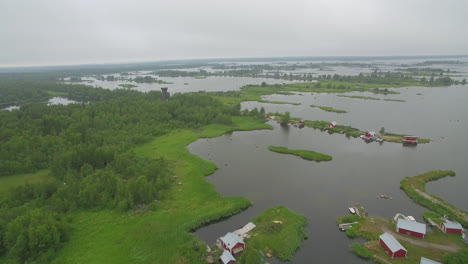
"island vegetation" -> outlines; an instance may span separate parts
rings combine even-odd
[[[336,109],[332,107],[324,106],[309,105],[311,106],[309,107],[313,107],[318,108],[324,111],[338,113],[347,113],[347,111],[345,110]]]
[[[268,149],[274,152],[285,154],[289,154],[301,157],[302,158],[307,160],[322,161],[328,161],[332,160],[332,156],[324,154],[309,150],[296,150],[288,149],[287,147],[273,146],[269,145],[271,146],[268,146]]]
[[[276,206],[266,210],[252,220],[256,227],[250,234],[250,238],[246,239],[246,251],[241,254],[238,263],[255,264],[265,263],[261,260],[266,255],[271,255],[283,261],[291,261],[296,251],[301,245],[303,240],[307,238],[305,227],[307,223],[307,218],[283,206]],[[263,257],[260,252],[264,253]]]
[[[412,177],[407,177],[403,179],[400,183],[400,188],[412,199],[416,202],[420,204],[441,215],[447,215],[456,220],[464,226],[468,226],[468,213],[458,208],[439,197],[428,193],[426,191],[425,185],[427,182],[434,181],[447,176],[454,176],[457,174],[453,171],[449,170],[440,170],[436,171],[431,171]]]
[[[403,143],[404,136],[406,136],[406,135],[388,132],[386,132],[384,128],[381,128],[380,132],[380,136],[384,141],[396,143]],[[425,144],[430,142],[430,139],[422,138],[418,138],[417,141],[420,144]]]
[[[123,88],[131,89],[139,86],[131,84],[119,84],[118,86],[122,87]]]
[[[340,95],[336,95],[340,97],[352,98],[357,99],[372,100],[380,100],[380,98],[371,97],[363,96],[356,96],[346,95],[338,94]]]

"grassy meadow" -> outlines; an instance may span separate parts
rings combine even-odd
[[[155,202],[150,206],[152,210],[143,208],[139,210],[123,213],[108,210],[90,211],[77,211],[72,214],[74,229],[70,240],[59,253],[54,263],[204,263],[204,243],[194,236],[191,232],[200,226],[230,216],[248,207],[251,203],[248,199],[241,197],[222,197],[204,177],[214,172],[217,167],[215,163],[204,160],[188,151],[186,146],[199,138],[217,137],[227,132],[237,130],[270,129],[271,127],[253,118],[247,117],[233,117],[234,126],[218,125],[209,125],[197,131],[189,130],[180,130],[164,136],[159,137],[148,143],[135,148],[134,152],[143,157],[164,158],[171,161],[176,181],[182,183],[174,185],[170,191],[165,194],[166,200]]]
[[[306,217],[283,206],[276,206],[266,210],[256,217],[251,221],[258,226],[250,232],[251,237],[246,240],[246,251],[242,253],[239,259],[239,263],[251,264],[262,263],[260,250],[265,254],[269,253],[279,259],[285,261],[291,261],[296,251],[301,245],[303,240],[307,238],[305,227],[307,223]]]
[[[48,174],[48,170],[42,170],[32,173],[20,174],[5,176],[0,177],[0,196],[1,196],[10,190],[18,186],[23,185],[27,183],[31,184],[45,180],[49,178]]]
[[[302,158],[307,160],[322,161],[328,161],[332,160],[332,156],[308,150],[296,150],[288,149],[287,147],[273,146],[268,146],[268,149],[271,151],[284,154],[289,154],[301,157]]]

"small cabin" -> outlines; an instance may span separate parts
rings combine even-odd
[[[328,128],[335,128],[337,126],[337,122],[336,121],[332,121],[334,122],[329,123]]]
[[[403,136],[403,143],[408,144],[417,144],[418,142],[418,137],[414,136]]]
[[[399,233],[405,234],[413,236],[420,238],[424,238],[426,233],[426,225],[415,221],[411,221],[399,218],[397,221],[396,230]]]
[[[380,243],[389,254],[392,258],[402,257],[406,257],[407,255],[407,250],[398,242],[394,236],[388,233],[384,233],[379,237],[379,241]]]
[[[221,244],[224,249],[228,251],[232,254],[235,255],[239,254],[244,251],[245,247],[245,242],[237,235],[233,233],[229,232],[225,235],[226,236],[220,238]]]
[[[374,131],[370,131],[369,133],[367,130],[365,134],[360,136],[363,139],[367,141],[372,141],[376,139],[376,133]]]
[[[447,220],[446,221],[440,224],[440,228],[443,232],[448,233],[452,233],[463,234],[463,228],[461,224],[460,223]]]
[[[370,138],[374,138],[376,135],[377,134],[373,131],[369,131],[371,132],[366,132],[365,136]]]
[[[305,122],[301,120],[302,121],[298,121],[297,125],[299,128],[303,128],[305,124]]]

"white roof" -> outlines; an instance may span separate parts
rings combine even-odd
[[[445,221],[445,223],[443,223],[446,228],[454,229],[458,229],[463,230],[463,228],[461,224],[457,222]]]
[[[222,255],[220,257],[221,261],[225,264],[229,263],[231,261],[236,261],[232,254],[229,251],[225,250],[224,250]]]
[[[397,221],[397,228],[401,228],[407,230],[423,234],[426,234],[426,225],[424,224],[413,221],[411,221],[399,218]]]
[[[233,232],[235,234],[239,236],[242,236],[246,234],[252,230],[257,226],[251,222],[250,222],[248,223],[244,226],[244,227]]]
[[[440,263],[435,261],[422,257],[421,258],[420,264],[442,264]]]
[[[384,233],[379,237],[387,246],[392,252],[395,252],[401,249],[402,249],[407,252],[407,250],[396,240],[394,236],[388,233]]]
[[[337,122],[336,121],[332,121],[331,124],[335,126],[337,125]]]
[[[374,135],[376,135],[376,132],[372,131],[370,131],[369,134]]]
[[[236,244],[240,243],[244,244],[243,240],[237,235],[233,233],[229,232],[224,236],[219,239],[227,246],[229,250],[232,250]]]

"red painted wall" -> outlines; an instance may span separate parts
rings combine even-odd
[[[396,251],[393,256],[394,258],[399,257],[405,257],[407,253],[407,252],[401,249],[397,251]]]
[[[410,235],[413,236],[420,238],[424,238],[424,234],[419,233],[412,231],[401,228],[398,228],[398,232],[404,234]]]
[[[460,229],[456,229],[446,228],[444,224],[445,223],[441,223],[441,228],[443,232],[448,233],[453,233],[462,234],[463,232],[464,231]]]
[[[379,241],[380,243],[389,254],[392,255],[393,253],[387,246],[381,238]]]
[[[245,244],[239,243],[236,244],[232,249],[233,250],[229,250],[229,249],[223,242],[222,244],[223,248],[227,250],[231,253],[233,253],[234,249],[239,248],[245,249]]]
[[[391,258],[398,257],[405,257],[407,253],[407,252],[401,249],[395,252],[392,252],[384,242],[384,241],[380,239],[380,243],[390,255],[391,256],[393,257]]]
[[[447,228],[446,231],[446,233],[453,233],[462,234],[463,231],[459,229],[455,229]]]
[[[240,248],[245,249],[245,244],[239,243],[238,243],[233,247],[233,251],[232,249],[233,252],[235,248]]]

